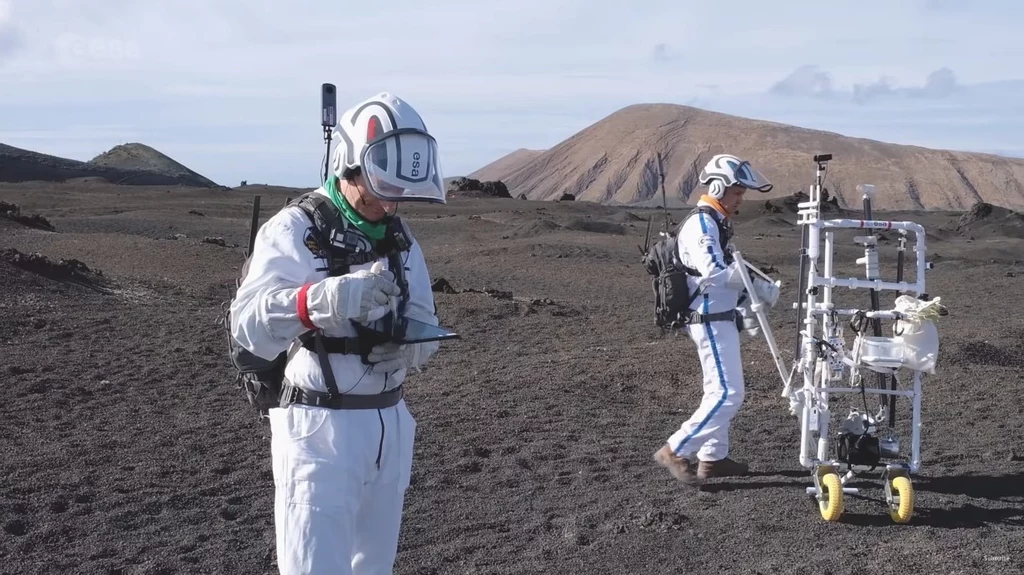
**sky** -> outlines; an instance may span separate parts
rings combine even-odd
[[[85,161],[121,143],[143,142],[221,184],[258,183],[312,187],[320,184],[325,147],[320,120],[320,85],[326,81],[337,85],[339,111],[384,90],[412,103],[438,141],[444,176],[465,175],[518,148],[548,149],[624,106],[640,103],[673,103],[890,142],[1024,157],[1024,43],[1018,40],[1024,17],[1022,0],[859,0],[855,1],[665,0],[458,0],[367,2],[311,0],[0,0],[0,143]]]

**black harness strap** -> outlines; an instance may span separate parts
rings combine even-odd
[[[715,222],[719,232],[719,244],[722,250],[726,260],[725,264],[730,264],[733,259],[730,252],[727,247],[733,236],[733,230],[731,225],[725,218],[721,218],[716,210],[709,206],[698,206],[690,212],[690,216],[700,213],[706,214]]]
[[[704,314],[694,311],[689,314],[685,323],[688,324],[696,324],[701,323],[705,324],[722,321],[737,322],[738,312],[735,310],[730,310],[711,314]]]
[[[319,331],[315,332],[310,331],[300,337],[302,343],[302,347],[315,353],[316,349],[315,334],[319,334],[325,351],[329,354],[351,354],[358,355],[363,353],[363,349],[362,340],[357,337],[331,337],[323,336]]]
[[[304,333],[299,337],[302,347],[317,354],[327,391],[326,393],[299,388],[284,379],[279,405],[285,407],[290,404],[297,404],[338,409],[379,409],[394,406],[403,398],[402,386],[380,394],[370,395],[341,394],[329,358],[329,354],[350,354],[366,356],[372,343],[358,337],[326,337],[320,329]],[[335,231],[349,229],[343,217],[330,203],[328,199],[314,193],[308,193],[296,203],[310,220],[317,234],[320,246],[327,258],[329,277],[347,274],[352,266],[361,265],[375,261],[385,255],[403,295],[400,299],[399,317],[405,307],[408,292],[401,253],[409,248],[410,244],[394,240],[390,235],[374,251],[354,251],[334,243]]]
[[[404,395],[403,387],[401,386],[380,394],[367,395],[349,394],[333,394],[307,390],[289,384],[283,386],[281,402],[282,407],[292,404],[296,404],[334,409],[353,410],[380,409],[392,407],[400,402]]]
[[[344,409],[349,410],[384,409],[398,404],[403,397],[404,391],[401,385],[391,390],[378,394],[367,395],[357,394],[341,394],[329,362],[328,352],[324,343],[324,338],[318,329],[312,341],[324,376],[327,393],[310,390],[306,390],[291,384],[286,379],[283,383],[279,406],[284,407],[290,404],[296,404],[334,409]],[[338,340],[355,338],[334,338]]]
[[[690,216],[702,213],[707,215],[715,222],[719,232],[719,243],[727,264],[731,264],[733,259],[727,247],[732,238],[733,232],[731,225],[725,219],[718,216],[717,210],[709,206],[698,206],[690,212]],[[685,324],[706,324],[723,321],[738,322],[738,310],[729,310],[711,314],[702,314],[696,311],[691,311],[686,319]],[[700,294],[699,290],[690,303]]]

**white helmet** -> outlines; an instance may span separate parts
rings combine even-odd
[[[385,91],[357,104],[343,113],[333,131],[339,142],[334,152],[333,169],[335,175],[343,179],[354,169],[361,168],[369,191],[383,201],[416,201],[446,204],[446,192],[440,168],[436,141],[428,132],[420,115],[405,101]]]
[[[708,195],[716,199],[722,199],[726,188],[733,185],[738,185],[765,193],[769,192],[773,186],[759,171],[752,167],[750,163],[733,155],[725,154],[717,154],[706,164],[699,177],[700,183],[709,186]]]

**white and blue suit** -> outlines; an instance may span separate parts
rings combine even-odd
[[[741,359],[739,330],[733,319],[688,325],[688,331],[697,348],[703,372],[703,398],[697,410],[668,440],[668,445],[677,456],[691,459],[695,453],[700,461],[716,461],[727,457],[729,450],[729,428],[731,420],[744,402],[744,378]],[[735,310],[744,288],[741,273],[735,262],[727,263],[727,253],[731,251],[731,245],[722,246],[719,237],[719,228],[714,218],[725,218],[719,211],[709,214],[698,212],[688,217],[678,233],[678,249],[682,263],[700,272],[700,277],[689,277],[690,289],[695,291],[699,289],[698,281],[704,284],[704,292],[694,300],[691,309],[705,315]],[[712,206],[702,200],[697,205]]]

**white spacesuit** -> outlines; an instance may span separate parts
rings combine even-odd
[[[655,459],[681,481],[694,482],[707,477],[744,474],[748,465],[729,459],[729,428],[731,420],[742,404],[745,392],[736,311],[745,288],[737,263],[731,257],[731,225],[728,218],[741,203],[746,188],[768,193],[773,186],[748,163],[730,155],[717,155],[707,164],[700,176],[701,183],[709,186],[708,192],[699,199],[698,208],[706,208],[692,214],[682,223],[677,238],[679,254],[683,264],[699,272],[699,277],[689,276],[688,281],[692,293],[700,292],[689,309],[701,315],[697,321],[686,326],[697,348],[703,372],[703,398],[698,408],[655,454]],[[754,275],[751,283],[762,301],[773,306],[778,297],[778,286]],[[695,473],[690,458],[695,455],[700,462]]]
[[[409,486],[416,424],[400,393],[408,369],[420,366],[437,350],[438,342],[403,345],[377,344],[364,362],[358,353],[330,353],[330,368],[343,399],[367,402],[364,406],[335,408],[294,403],[270,410],[273,471],[276,486],[275,519],[278,564],[281,574],[391,574],[396,556],[405,489]],[[374,261],[352,266],[349,274],[329,278],[324,265],[327,246],[320,245],[304,212],[290,207],[281,210],[258,230],[248,270],[230,309],[232,337],[254,354],[269,360],[291,347],[295,353],[286,366],[285,382],[311,394],[329,391],[315,352],[291,343],[302,333],[319,328],[326,337],[356,337],[354,321],[366,323],[378,319],[390,310],[400,291],[385,258],[385,271],[370,272]],[[387,217],[377,222],[367,213],[388,214],[399,201],[446,202],[435,144],[415,109],[386,92],[356,105],[343,114],[334,130],[339,142],[334,155],[334,176],[315,192],[329,198],[348,223],[347,237],[356,237],[367,250],[381,237]],[[415,242],[401,255],[409,288],[405,316],[438,325],[427,266],[420,245]]]

